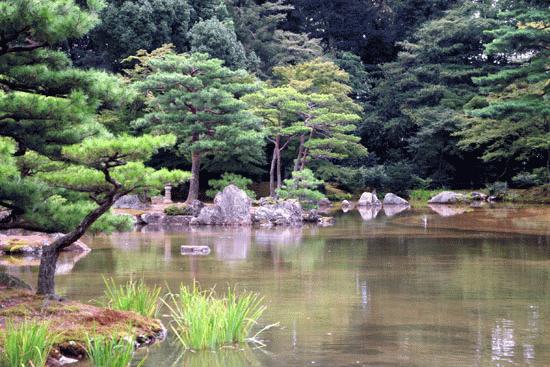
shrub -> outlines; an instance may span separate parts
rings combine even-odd
[[[214,348],[225,344],[240,343],[244,342],[250,334],[252,328],[263,313],[266,307],[262,305],[262,299],[256,293],[244,292],[238,295],[233,289],[229,289],[223,298],[217,298],[213,289],[202,291],[196,283],[191,287],[181,286],[178,294],[170,293],[164,302],[169,309],[173,320],[171,327],[178,340],[185,348],[196,349]]]
[[[283,186],[277,190],[277,194],[283,199],[291,198],[299,200],[305,207],[316,207],[318,201],[324,198],[324,195],[316,189],[323,184],[323,181],[316,179],[312,171],[308,169],[305,169],[301,171],[296,171],[292,173],[292,178],[285,180]]]
[[[156,286],[152,288],[146,286],[142,279],[135,281],[132,279],[125,284],[121,285],[116,285],[113,279],[108,280],[104,278],[105,288],[103,305],[115,310],[126,311],[132,311],[146,317],[154,317],[157,313],[159,304],[161,288]]]
[[[171,205],[167,207],[164,209],[164,213],[169,216],[184,215],[193,215],[193,209],[189,206],[184,204],[182,205]]]
[[[113,337],[99,336],[100,335],[92,337],[87,336],[86,347],[86,351],[93,366],[98,367],[128,367],[132,361],[135,347],[135,340],[132,338],[128,338],[118,339]],[[143,364],[145,360],[142,360],[137,366],[139,367]]]
[[[48,332],[48,324],[43,322],[27,321],[22,322],[22,323],[15,325],[10,322],[7,323],[5,329],[5,340],[4,342],[1,361],[3,366],[8,367],[44,367],[53,344],[54,337]]]
[[[523,188],[527,188],[535,186],[539,186],[547,183],[548,178],[547,177],[547,172],[545,168],[540,168],[530,172],[522,172],[518,174],[512,178],[512,182],[516,187]]]
[[[498,181],[491,184],[487,184],[486,187],[488,191],[490,196],[494,196],[499,199],[502,199],[506,194],[508,190],[508,186],[506,182],[498,182]]]
[[[330,184],[325,184],[324,186],[327,198],[334,201],[350,200],[352,199],[352,195],[351,194],[340,189]]]

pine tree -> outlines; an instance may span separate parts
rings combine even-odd
[[[211,156],[222,157],[227,160],[233,159],[244,164],[255,164],[262,155],[263,140],[258,119],[246,111],[246,104],[237,98],[245,93],[253,91],[257,85],[255,79],[243,70],[233,71],[223,65],[223,61],[211,58],[206,54],[201,53],[187,54],[178,54],[168,53],[163,57],[149,60],[148,64],[151,71],[142,81],[136,83],[136,88],[150,97],[146,103],[150,110],[145,116],[134,123],[136,127],[150,131],[168,133],[173,133],[178,137],[177,153],[187,158],[191,163],[192,176],[187,202],[198,198],[199,190],[199,178],[201,163]]]
[[[499,14],[499,26],[486,32],[492,39],[485,47],[487,58],[496,55],[504,59],[505,67],[494,73],[474,79],[482,94],[470,100],[466,108],[472,118],[461,133],[461,146],[465,148],[483,148],[482,160],[493,162],[500,161],[520,160],[520,164],[518,168],[508,167],[511,172],[522,169],[523,163],[528,163],[532,167],[545,167],[550,181],[550,99],[548,93],[550,86],[549,70],[550,48],[550,11],[543,1],[538,7],[525,4],[514,4],[512,9],[507,8]]]
[[[0,206],[8,209],[9,214],[0,220],[0,229],[16,228],[45,232],[68,232],[43,249],[40,265],[37,292],[43,294],[53,294],[56,263],[60,252],[80,238],[88,230],[111,230],[128,225],[128,219],[109,215],[110,208],[117,199],[130,192],[156,188],[167,182],[182,182],[190,175],[182,172],[156,171],[143,165],[157,149],[174,145],[174,136],[141,137],[115,136],[102,125],[98,113],[107,109],[120,107],[129,97],[121,80],[102,72],[74,69],[65,55],[54,49],[67,38],[82,36],[97,22],[97,15],[102,3],[90,0],[86,11],[70,0],[54,0],[47,2],[35,0],[18,0],[0,3],[0,154],[3,163],[0,172]]]
[[[309,107],[307,102],[309,98],[292,87],[275,87],[266,86],[255,93],[246,95],[243,99],[250,107],[250,112],[262,119],[267,140],[273,144],[272,160],[270,166],[270,195],[275,196],[275,190],[280,188],[282,184],[282,176],[281,155],[282,151],[286,149],[296,136],[310,132],[309,128],[305,126],[303,117],[308,111]]]
[[[361,107],[350,98],[351,88],[348,84],[349,80],[348,74],[330,61],[318,58],[297,65],[274,68],[274,74],[278,79],[280,85],[286,85],[295,89],[307,98],[308,110],[303,113],[304,125],[308,131],[299,135],[299,145],[294,167],[294,171],[303,170],[310,159],[331,160],[337,160],[353,156],[361,156],[366,154],[366,149],[359,143],[360,137],[353,135],[360,120]]]

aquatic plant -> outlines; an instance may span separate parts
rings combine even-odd
[[[11,322],[6,322],[4,343],[0,361],[1,367],[44,367],[52,347],[54,338],[48,330],[48,323],[44,322],[28,321],[24,321],[18,324],[14,324]]]
[[[250,292],[244,292],[237,294],[234,289],[229,288],[224,297],[218,298],[214,289],[202,290],[195,282],[191,287],[181,285],[178,293],[169,293],[164,301],[170,312],[173,319],[171,327],[178,340],[185,348],[196,349],[214,348],[225,344],[242,343],[249,338],[251,330],[266,309],[262,303],[263,299],[257,294]]]
[[[139,281],[131,279],[125,284],[117,285],[112,278],[108,280],[104,278],[105,290],[102,302],[104,306],[115,310],[126,311],[133,311],[140,314],[145,317],[154,317],[157,313],[159,304],[161,288],[156,286],[152,287],[148,287],[141,278]]]
[[[86,351],[93,366],[98,367],[126,367],[132,362],[135,346],[135,340],[132,338],[117,338],[97,335],[93,337],[87,336],[86,347]],[[143,358],[136,367],[142,366],[145,360]]]

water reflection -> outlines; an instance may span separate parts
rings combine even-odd
[[[193,228],[99,236],[89,240],[95,251],[79,261],[70,275],[59,275],[57,279],[59,293],[86,301],[101,295],[103,289],[100,273],[125,281],[132,274],[144,275],[146,283],[177,288],[180,283],[190,284],[195,278],[205,287],[217,285],[218,289],[228,284],[262,293],[269,307],[257,327],[279,321],[282,327],[269,330],[263,336],[267,345],[265,352],[253,350],[251,356],[236,350],[186,354],[171,340],[151,349],[144,367],[170,366],[177,360],[177,366],[236,366],[289,367],[312,365],[336,367],[363,365],[447,367],[458,366],[550,365],[550,237],[545,235],[546,229],[533,235],[454,230],[479,224],[500,230],[512,230],[536,227],[518,227],[518,214],[527,213],[524,222],[531,226],[538,221],[537,231],[550,217],[550,210],[497,211],[484,214],[487,209],[477,209],[457,216],[441,217],[426,209],[410,210],[394,217],[380,216],[366,225],[359,210],[340,215],[334,227],[270,228]],[[209,245],[213,250],[209,256],[190,258],[179,254],[180,245]],[[34,274],[34,268],[21,275],[26,279]],[[423,228],[422,218],[430,222]]]
[[[453,205],[437,204],[428,204],[429,208],[433,211],[439,215],[443,217],[448,217],[462,214],[470,210],[466,207]]]
[[[382,208],[378,206],[372,207],[368,207],[360,206],[356,209],[360,212],[361,218],[365,221],[369,221],[377,217],[377,216],[381,209]]]
[[[410,206],[406,205],[386,205],[384,206],[383,207],[384,213],[387,217],[391,217],[408,210],[410,209]]]

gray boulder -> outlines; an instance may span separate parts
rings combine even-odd
[[[327,198],[322,198],[324,199],[319,200],[318,205],[321,207],[325,207],[332,206],[332,202]]]
[[[451,191],[445,191],[436,195],[429,200],[428,203],[433,204],[454,204],[460,202],[464,202],[465,200],[465,196]]]
[[[376,193],[364,192],[361,196],[357,204],[359,206],[364,206],[368,207],[373,206],[380,206],[381,204],[380,200],[377,197]]]
[[[197,216],[199,215],[202,209],[203,207],[204,209],[205,204],[199,200],[193,200],[189,205],[189,206],[191,209],[191,215],[196,217]]]
[[[302,217],[304,222],[315,223],[319,222],[319,221],[322,217],[316,209],[313,209],[303,213]]]
[[[148,212],[150,213],[145,213],[139,216],[141,224],[152,225],[158,225],[162,224],[163,221],[166,216],[167,215],[162,212]]]
[[[389,193],[385,195],[383,202],[384,205],[409,205],[408,201],[392,193]]]
[[[304,218],[303,211],[299,202],[295,200],[286,200],[282,201],[279,201],[274,204],[266,204],[255,209],[252,218],[255,223],[267,226],[275,225],[288,226],[296,226],[301,225]],[[319,220],[317,216],[315,220]]]
[[[138,195],[125,195],[120,198],[114,203],[113,208],[122,209],[134,209],[141,210],[146,209],[149,207],[148,203],[142,202]]]
[[[222,192],[218,192],[215,197],[213,206],[204,206],[197,217],[192,219],[190,224],[195,225],[250,225],[252,222],[250,211],[251,205],[251,201],[245,192],[234,185],[228,185]]]

